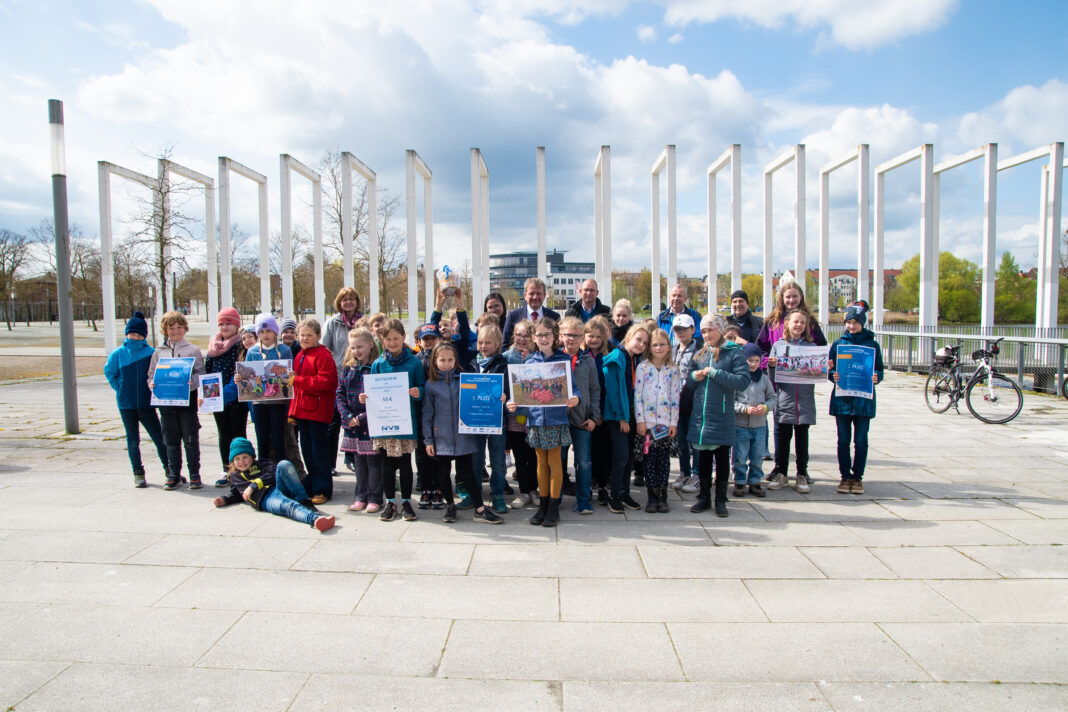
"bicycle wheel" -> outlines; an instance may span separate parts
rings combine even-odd
[[[950,369],[944,366],[933,365],[925,384],[924,396],[927,407],[934,413],[943,413],[952,405],[953,380]]]
[[[984,375],[969,385],[966,392],[966,403],[970,412],[981,421],[993,424],[1007,423],[1016,417],[1022,409],[1023,399],[1022,393],[1016,382],[999,373]]]

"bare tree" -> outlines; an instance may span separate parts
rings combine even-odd
[[[12,294],[16,278],[19,271],[28,261],[30,257],[30,242],[27,237],[6,229],[0,229],[0,295]],[[7,310],[6,319],[8,330],[12,331],[12,315]]]
[[[96,332],[95,307],[85,312],[84,305],[94,306],[102,300],[100,290],[101,273],[100,252],[95,241],[86,237],[78,223],[71,223],[69,227],[70,246],[69,244],[72,303],[82,302],[83,308],[83,316]],[[44,255],[44,261],[48,269],[54,276],[58,270],[56,255],[56,240],[53,220],[44,218],[39,224],[29,230],[31,242],[39,246]]]

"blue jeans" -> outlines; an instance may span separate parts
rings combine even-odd
[[[734,480],[736,485],[759,485],[763,476],[762,463],[767,435],[767,426],[752,428],[737,426],[736,431],[736,441],[733,451],[733,462]]]
[[[473,470],[476,476],[475,480],[481,488],[481,475],[485,467],[485,452],[488,445],[490,465],[490,491],[492,496],[503,496],[506,480],[506,467],[505,463],[506,437],[503,432],[498,435],[476,435],[476,450],[473,456]]]
[[[308,479],[312,495],[323,495],[328,498],[332,497],[332,483],[330,454],[328,450],[328,423],[303,419],[297,419],[297,425],[302,455],[308,475]]]
[[[837,453],[841,478],[848,479],[862,480],[865,469],[868,449],[868,435],[871,418],[866,416],[846,415],[837,415],[836,419],[838,436],[837,441]],[[850,439],[853,439],[854,453],[851,463],[850,452]]]
[[[591,459],[591,432],[577,426],[569,426],[574,454],[576,485],[575,493],[576,501],[575,506],[576,510],[591,507],[592,464]]]
[[[297,475],[294,466],[289,462],[284,460],[277,464],[275,475],[276,481],[274,487],[270,488],[260,503],[260,509],[269,513],[289,518],[310,525],[320,516],[303,505],[299,502],[307,498],[307,494]]]
[[[134,473],[143,472],[143,463],[140,451],[140,435],[139,424],[144,426],[145,430],[152,440],[157,450],[158,457],[166,473],[168,469],[167,451],[163,440],[162,430],[155,409],[150,407],[142,409],[119,409],[120,415],[125,430],[128,454]]]

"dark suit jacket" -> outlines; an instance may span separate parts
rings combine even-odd
[[[529,319],[528,314],[527,306],[525,305],[509,312],[506,319],[503,335],[504,343],[504,350],[510,348],[515,323]],[[561,317],[558,313],[551,309],[544,306],[539,310],[539,316],[544,316],[559,321]]]

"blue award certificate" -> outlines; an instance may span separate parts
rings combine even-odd
[[[835,367],[840,376],[839,380],[836,386],[836,396],[850,396],[870,399],[874,398],[874,386],[872,379],[874,372],[875,349],[871,347],[839,344],[837,350],[837,357]]]
[[[497,435],[503,433],[503,405],[501,399],[503,392],[504,374],[495,374],[460,373],[459,417],[458,432],[462,434]]]
[[[188,406],[190,402],[190,384],[194,361],[192,357],[183,358],[159,358],[153,377],[154,386],[150,403],[154,406]]]

